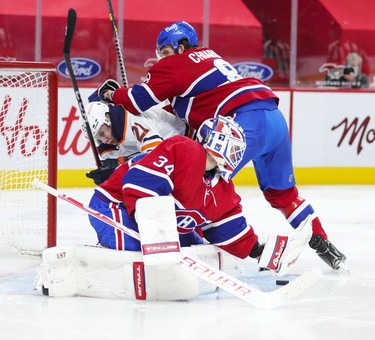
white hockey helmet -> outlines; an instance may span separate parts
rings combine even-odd
[[[109,118],[108,118],[106,114],[109,113],[109,106],[101,102],[90,102],[85,108],[86,115],[90,126],[93,137],[95,138],[99,130],[102,126],[104,124],[111,126],[111,122]],[[86,124],[81,114],[80,116],[80,126],[83,133],[87,138]]]
[[[232,177],[233,172],[242,160],[243,158],[246,147],[246,139],[242,128],[230,117],[221,116],[203,121],[197,132],[197,140],[217,163],[222,178],[227,181]]]

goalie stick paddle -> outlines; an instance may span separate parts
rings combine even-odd
[[[66,27],[64,44],[63,53],[65,62],[67,66],[68,72],[71,79],[75,95],[81,115],[85,122],[86,130],[87,134],[91,147],[95,160],[97,167],[101,167],[101,162],[99,156],[89,123],[87,117],[75,75],[72,67],[70,53],[76,22],[77,17],[76,12],[72,7],[68,12],[67,23]]]
[[[108,7],[109,13],[109,17],[114,35],[114,39],[116,48],[117,57],[120,69],[123,85],[127,88],[128,84],[126,73],[124,60],[121,47],[118,31],[115,20],[114,13],[111,0],[107,0]]]
[[[264,309],[272,309],[281,306],[290,299],[297,296],[316,283],[322,275],[322,272],[320,268],[312,268],[299,276],[288,284],[272,291],[268,292],[264,292],[237,279],[202,261],[195,257],[183,255],[180,264],[192,273],[204,280],[256,307]]]
[[[270,292],[265,292],[247,284],[193,256],[183,255],[180,265],[194,275],[225,291],[230,294],[237,297],[254,306],[265,309],[269,309],[279,307],[290,299],[300,294],[313,285],[319,280],[322,275],[321,269],[317,268],[313,268],[305,272],[292,281],[288,284]],[[32,183],[34,187],[44,190],[50,194],[67,202],[79,208],[94,217],[140,241],[140,235],[133,230],[91,208],[86,206],[75,199],[66,195],[36,179]]]

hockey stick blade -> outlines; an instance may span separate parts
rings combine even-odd
[[[211,266],[195,257],[189,256],[183,256],[181,263],[184,268],[204,280],[239,298],[256,307],[264,309],[272,309],[281,306],[290,299],[297,296],[302,293],[317,282],[323,274],[320,268],[313,268],[305,272],[288,284],[271,292],[264,292],[241,281]]]
[[[292,281],[288,284],[270,292],[265,292],[247,284],[193,256],[183,255],[179,265],[186,269],[194,275],[227,292],[232,295],[237,297],[254,306],[259,308],[268,309],[279,307],[290,299],[297,296],[316,283],[322,275],[321,269],[315,268],[308,270]],[[133,230],[91,208],[84,205],[80,202],[62,193],[37,179],[33,180],[32,185],[37,188],[44,190],[50,194],[67,202],[75,206],[96,218],[106,223],[116,229],[120,230],[126,234],[140,240],[139,234]]]

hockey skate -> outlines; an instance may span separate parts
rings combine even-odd
[[[346,260],[346,256],[342,253],[328,240],[323,240],[322,235],[315,235],[310,239],[309,245],[312,249],[316,250],[316,252],[321,259],[329,265],[332,269],[337,270],[342,266],[345,269],[344,261]]]

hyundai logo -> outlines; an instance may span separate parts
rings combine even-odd
[[[99,63],[91,59],[87,58],[79,58],[71,58],[71,61],[73,72],[77,80],[78,79],[83,80],[92,78],[98,75],[101,71],[101,67]],[[67,66],[65,61],[61,61],[57,66],[58,72],[60,75],[66,78],[70,78]]]
[[[256,78],[262,81],[265,81],[269,79],[273,76],[273,69],[268,66],[264,64],[255,62],[240,62],[233,65],[239,74],[240,75],[245,78]]]

